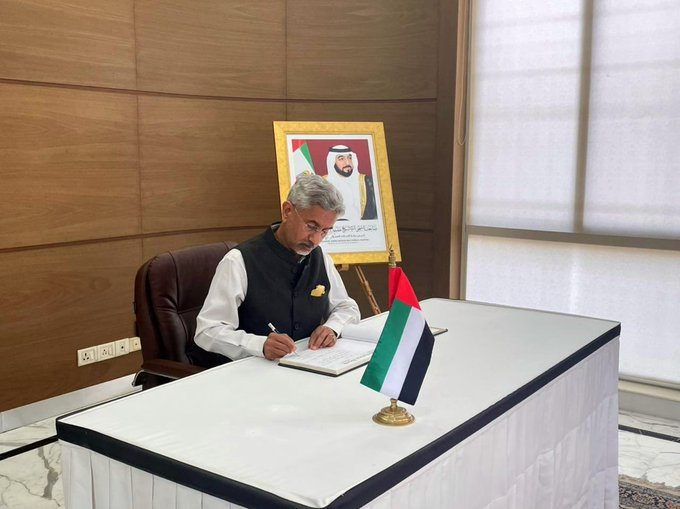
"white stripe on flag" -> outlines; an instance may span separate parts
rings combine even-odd
[[[409,315],[402,334],[401,340],[394,355],[380,392],[385,394],[393,398],[397,398],[400,393],[416,349],[423,332],[425,321],[421,311],[416,308],[411,308]]]
[[[298,149],[293,152],[293,174],[297,175],[304,172],[308,172],[315,173],[309,162],[306,158],[302,150],[303,149]]]

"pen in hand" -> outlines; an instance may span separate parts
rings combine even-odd
[[[267,324],[271,331],[276,334],[283,334],[270,322]],[[290,352],[290,354],[291,355],[297,356],[298,355],[296,351]]]

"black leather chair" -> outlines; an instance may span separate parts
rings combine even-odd
[[[219,242],[159,254],[143,264],[136,274],[134,304],[137,333],[141,340],[143,363],[140,371],[135,378],[132,385],[143,385],[145,389],[175,379],[180,378],[229,361],[226,357],[200,349],[193,341],[196,328],[196,318],[202,306],[218,264],[227,252],[237,244],[230,242]]]

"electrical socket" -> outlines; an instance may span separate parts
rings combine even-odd
[[[140,338],[135,336],[136,337],[133,337],[129,338],[129,351],[131,352],[141,350],[141,342]]]
[[[115,343],[111,342],[109,343],[101,344],[97,346],[97,351],[98,361],[104,361],[114,357],[115,355]]]
[[[98,357],[97,356],[97,351],[96,347],[86,347],[88,348],[81,349],[77,351],[77,363],[78,367],[97,362]]]
[[[115,356],[127,355],[130,351],[129,338],[124,338],[119,340],[115,341]]]

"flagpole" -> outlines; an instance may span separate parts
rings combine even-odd
[[[379,424],[389,426],[403,426],[412,424],[415,420],[415,417],[404,408],[397,405],[397,399],[390,398],[390,406],[382,408],[377,414],[373,415],[372,420]],[[389,252],[388,265],[389,269],[396,268],[396,258],[394,250],[390,245]]]

